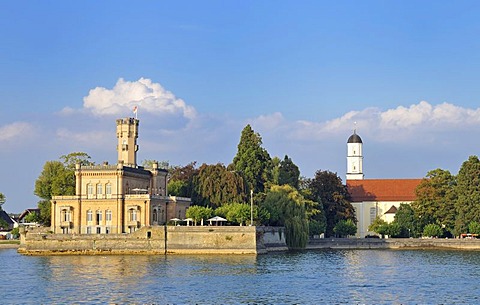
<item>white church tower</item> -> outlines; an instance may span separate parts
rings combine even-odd
[[[361,138],[356,133],[355,129],[354,132],[348,139],[347,144],[347,169],[346,180],[364,180],[363,167],[363,153],[362,149],[363,144]]]

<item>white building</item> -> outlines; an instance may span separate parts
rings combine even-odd
[[[347,188],[351,196],[351,203],[355,209],[357,220],[357,237],[362,237],[375,234],[367,229],[377,216],[389,223],[394,220],[394,216],[401,203],[410,203],[416,199],[415,190],[423,179],[364,179],[363,166],[363,142],[359,135],[354,132],[347,141],[347,167],[346,182]]]

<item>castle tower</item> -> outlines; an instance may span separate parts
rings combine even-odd
[[[346,180],[364,180],[363,167],[363,153],[362,149],[363,144],[361,138],[356,133],[355,129],[354,132],[349,138],[347,142],[347,169]]]
[[[122,163],[127,166],[133,167],[137,167],[136,158],[136,153],[138,150],[137,140],[138,136],[138,130],[139,120],[132,118],[126,118],[122,119],[116,119],[117,129],[117,136],[118,142],[117,146],[118,156],[118,163]]]

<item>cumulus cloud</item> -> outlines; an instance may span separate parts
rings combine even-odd
[[[57,138],[61,141],[73,143],[79,143],[87,146],[94,145],[98,145],[98,143],[103,143],[114,137],[113,132],[101,132],[97,131],[83,132],[73,132],[65,128],[61,128],[56,131]]]
[[[150,79],[142,78],[136,81],[126,81],[121,77],[111,90],[103,87],[97,87],[89,91],[89,94],[84,99],[84,108],[90,111],[95,115],[99,116],[110,115],[122,115],[127,113],[131,113],[135,106],[139,106],[139,112],[146,112],[154,114],[163,114],[178,115],[188,119],[192,119],[196,117],[196,111],[194,107],[188,105],[181,99],[177,97],[171,92],[165,89],[161,84],[152,82]],[[63,112],[68,112],[68,109]]]
[[[18,139],[20,137],[24,137],[30,135],[33,131],[34,129],[32,125],[28,123],[24,122],[16,122],[0,127],[0,142],[6,141],[14,139]]]
[[[449,103],[434,105],[424,101],[408,106],[400,106],[382,111],[378,108],[372,107],[357,111],[351,111],[337,118],[322,122],[300,120],[295,122],[290,122],[284,119],[282,115],[278,113],[268,116],[261,116],[254,120],[264,129],[278,130],[285,137],[306,141],[327,139],[344,135],[355,128],[362,134],[371,136],[380,141],[388,141],[393,140],[398,141],[421,137],[426,134],[435,135],[446,131],[453,132],[480,127],[480,108],[476,109],[463,108]]]

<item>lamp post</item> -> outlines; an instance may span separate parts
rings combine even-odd
[[[250,193],[251,197],[251,221],[250,226],[253,226],[253,191],[252,189]]]

